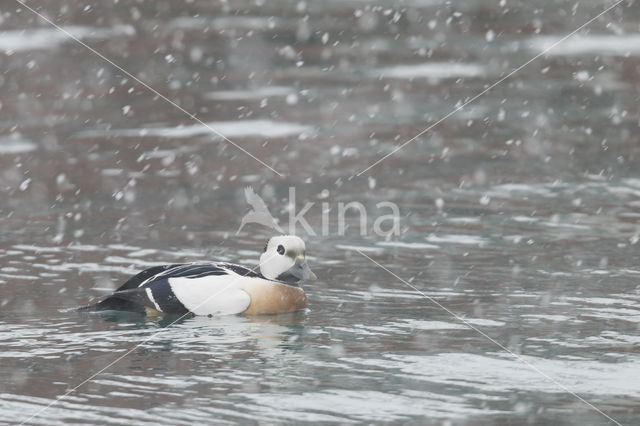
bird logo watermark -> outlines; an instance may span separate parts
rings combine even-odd
[[[255,193],[252,187],[245,187],[244,192],[245,198],[248,204],[252,207],[251,211],[247,213],[242,217],[240,226],[236,232],[236,235],[240,233],[244,226],[250,223],[255,223],[275,230],[283,234],[284,234],[283,229],[279,226],[277,221],[271,213],[263,200],[259,195]]]

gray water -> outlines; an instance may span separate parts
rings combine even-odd
[[[238,1],[48,3],[38,11],[276,170],[282,177],[186,116],[183,112],[13,1],[3,0],[0,5],[0,423],[43,424],[398,423],[468,425],[491,424],[612,424],[640,424],[640,139],[639,135],[640,7],[626,1],[369,170],[356,175],[602,11],[605,2],[482,0],[448,2],[437,0],[368,3],[363,1],[291,2]],[[219,259],[255,266],[271,230],[251,223],[236,235],[242,215],[250,211],[242,191],[252,185],[283,225],[289,220],[289,188],[296,189],[295,209],[314,202],[305,217],[317,235],[296,229],[306,241],[309,262],[320,279],[305,286],[310,306],[296,314],[202,318],[144,317],[126,313],[80,314],[71,309],[106,295],[135,272],[157,264]],[[393,201],[400,209],[400,235],[385,237],[373,233],[373,218],[390,213],[375,204]],[[348,228],[339,233],[338,203],[362,202],[370,216],[362,236],[356,214],[348,215]],[[322,232],[323,202],[327,203],[328,232]]]

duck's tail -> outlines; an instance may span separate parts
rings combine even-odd
[[[81,312],[91,312],[108,311],[112,310],[119,311],[144,312],[144,307],[133,301],[122,298],[115,294],[114,294],[96,303],[76,308],[76,311]]]

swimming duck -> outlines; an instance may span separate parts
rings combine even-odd
[[[237,314],[272,314],[290,312],[303,309],[306,305],[306,295],[299,285],[301,281],[317,279],[305,260],[305,242],[297,236],[281,235],[269,239],[260,258],[259,268],[260,272],[238,265],[224,262],[176,264],[152,267],[139,273],[128,280],[112,294],[98,303],[81,308],[84,311],[120,310],[147,313],[186,314],[190,312],[196,315]]]

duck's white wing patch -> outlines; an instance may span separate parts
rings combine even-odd
[[[197,278],[175,277],[168,279],[172,290],[178,300],[191,312],[197,315],[230,314],[236,314],[244,312],[249,306],[251,301],[249,294],[240,288],[233,282],[234,278],[227,275],[222,276],[206,276]]]
[[[146,294],[149,299],[154,305],[156,310],[157,310],[160,312],[162,312],[163,311],[156,301],[153,295],[152,291],[150,287],[146,287],[145,290]]]

